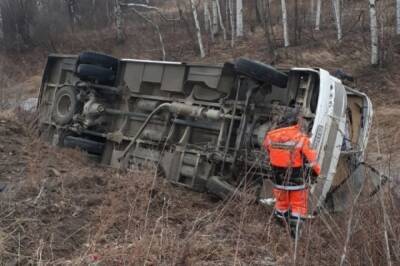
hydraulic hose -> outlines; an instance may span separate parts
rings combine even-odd
[[[163,103],[156,108],[149,114],[137,133],[136,134],[125,149],[119,159],[119,161],[124,158],[129,151],[135,143],[142,133],[143,131],[154,115],[160,111],[165,108],[168,108],[172,105],[169,103]]]

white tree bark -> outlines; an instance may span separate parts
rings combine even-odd
[[[218,18],[219,24],[223,33],[223,37],[225,41],[227,38],[226,30],[224,24],[224,22],[222,16],[219,0],[215,0],[217,7],[218,14]]]
[[[229,12],[229,16],[231,28],[231,47],[234,47],[235,41],[235,34],[234,11],[234,7],[233,0],[228,0]]]
[[[287,47],[290,45],[288,30],[287,16],[286,1],[287,0],[281,0],[282,14],[283,33],[284,41],[284,46]]]
[[[320,29],[321,12],[321,10],[322,0],[317,0],[317,4],[316,17],[316,21],[315,30],[319,31]]]
[[[397,34],[400,34],[400,0],[396,0],[396,6],[397,22],[397,28],[396,30]]]
[[[195,5],[194,0],[190,0],[192,11],[195,23],[196,33],[199,47],[201,59],[205,57],[205,52],[202,39],[201,31],[199,22],[197,14],[196,6]]]
[[[376,13],[375,0],[369,0],[370,23],[371,39],[371,64],[373,65],[377,65],[378,63],[378,29],[377,18]]]
[[[118,42],[122,42],[126,39],[125,38],[123,30],[123,17],[120,2],[119,0],[115,0],[114,14],[116,23],[117,35],[117,40]]]
[[[341,41],[342,37],[342,33],[341,18],[341,10],[340,1],[342,0],[332,0],[335,17],[336,26],[337,30],[337,37],[338,41]]]
[[[217,4],[215,0],[212,0],[212,30],[214,35],[218,33],[219,29],[218,16],[218,9]]]
[[[239,37],[243,36],[244,32],[243,21],[243,0],[236,0],[236,36]]]

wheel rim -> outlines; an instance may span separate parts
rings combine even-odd
[[[59,99],[57,106],[57,113],[61,116],[65,117],[66,116],[71,112],[72,106],[72,101],[70,96],[66,94],[63,94]]]

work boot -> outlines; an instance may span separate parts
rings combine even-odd
[[[294,239],[298,239],[301,235],[301,233],[302,225],[304,221],[305,220],[300,217],[297,217],[291,216],[289,221],[290,231],[291,237]]]
[[[274,210],[274,215],[276,224],[277,224],[282,227],[286,227],[286,226],[289,222],[289,212],[279,212],[281,211]]]

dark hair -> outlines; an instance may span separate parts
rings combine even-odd
[[[283,115],[280,120],[279,120],[277,125],[280,127],[285,127],[292,126],[298,123],[298,118],[299,112],[298,108],[294,108],[294,109]]]

